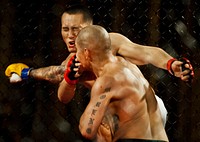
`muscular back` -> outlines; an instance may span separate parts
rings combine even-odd
[[[117,57],[117,62],[108,64],[104,67],[105,69],[103,72],[102,77],[108,79],[106,84],[109,84],[109,81],[112,85],[112,89],[111,87],[110,93],[112,96],[104,117],[103,122],[104,125],[108,125],[110,127],[114,141],[118,139],[127,138],[150,139],[163,140],[167,140],[161,118],[160,113],[158,109],[154,93],[149,84],[143,76],[142,74],[136,66],[126,61],[122,57]]]

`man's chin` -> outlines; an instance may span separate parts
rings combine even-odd
[[[68,51],[71,53],[76,53],[76,49],[74,48],[68,48]]]

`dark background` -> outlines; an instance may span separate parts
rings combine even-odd
[[[78,121],[88,101],[88,90],[79,85],[79,88],[73,101],[66,105],[59,102],[57,98],[57,84],[52,84],[45,81],[39,81],[32,79],[27,80],[17,84],[10,84],[8,78],[5,77],[4,72],[7,66],[12,63],[21,62],[35,68],[43,67],[53,65],[59,65],[69,54],[61,37],[61,32],[60,17],[65,7],[71,3],[80,2],[86,5],[92,11],[94,18],[94,23],[103,26],[110,32],[118,32],[126,36],[131,40],[136,43],[147,45],[158,46],[163,49],[172,56],[177,58],[181,56],[187,57],[191,62],[194,68],[195,73],[195,77],[192,83],[188,84],[183,82],[179,79],[170,75],[167,71],[154,67],[151,65],[140,66],[141,70],[154,89],[157,95],[162,98],[169,113],[168,119],[166,127],[166,131],[171,142],[200,142],[200,81],[200,55],[199,51],[200,23],[200,0],[139,0],[83,0],[79,1],[73,0],[42,0],[38,1],[30,0],[0,0],[0,21],[1,25],[0,44],[0,110],[0,142],[79,142],[84,141],[81,137],[78,130]]]

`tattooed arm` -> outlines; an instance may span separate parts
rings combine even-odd
[[[61,66],[52,66],[41,68],[31,70],[31,73],[30,71],[29,76],[35,79],[42,80],[46,80],[53,83],[58,83],[62,81],[65,68],[65,66],[63,65],[59,65]]]
[[[80,120],[79,128],[81,133],[85,138],[90,139],[92,140],[96,138],[97,134],[97,132],[100,126],[106,110],[108,105],[109,105],[112,94],[110,86],[111,83],[106,83],[105,85],[105,79],[102,79],[98,78],[92,88],[91,93],[91,98],[89,103],[81,117]]]
[[[63,80],[64,76],[64,72],[66,68],[66,64],[68,61],[70,57],[74,55],[74,53],[72,53],[66,58],[67,59],[63,61],[61,65],[56,66],[42,67],[44,68],[33,69],[30,71],[29,76],[35,79],[41,80],[45,80],[50,82],[53,83],[59,83]]]

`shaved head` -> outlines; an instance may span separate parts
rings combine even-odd
[[[76,39],[76,45],[77,51],[76,55],[79,62],[80,61],[82,66],[87,70],[93,70],[93,64],[100,65],[100,62],[101,64],[103,60],[105,61],[109,59],[112,55],[111,48],[111,41],[108,33],[103,27],[95,25],[91,25],[82,29],[79,33]]]
[[[110,48],[111,44],[110,38],[108,33],[103,27],[96,25],[92,25],[84,28],[80,31],[77,37],[76,42],[79,46],[80,44],[80,48],[88,48],[92,50],[96,50],[105,52],[111,50]]]

